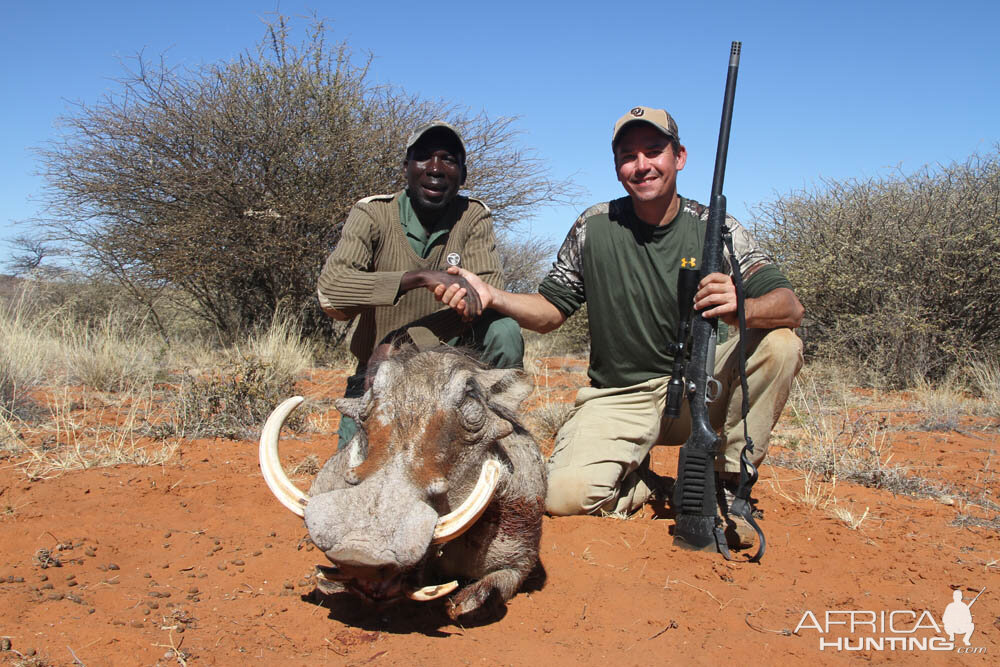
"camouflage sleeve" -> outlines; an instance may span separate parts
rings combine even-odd
[[[760,246],[752,235],[732,216],[727,215],[726,223],[732,235],[734,250],[739,261],[739,266],[745,285],[746,296],[753,298],[757,298],[779,287],[791,288],[791,284]],[[726,264],[726,272],[732,275],[732,264],[728,249],[724,247],[724,260]]]
[[[791,288],[791,284],[772,260],[763,250],[753,236],[732,216],[727,214],[726,225],[732,234],[734,250],[739,261],[739,266],[745,285],[747,296],[753,298],[759,297],[768,292],[779,287]],[[687,200],[687,206],[701,219],[707,223],[709,208],[692,200]],[[732,275],[732,260],[728,248],[723,248],[723,272]]]
[[[549,272],[539,286],[538,292],[568,317],[581,307],[586,300],[583,277],[583,258],[588,210],[579,216],[566,237],[557,254],[557,258]]]
[[[754,238],[735,218],[727,213],[726,220],[726,225],[732,233],[734,249],[739,260],[739,265],[743,278],[746,279],[762,267],[771,263],[771,259],[762,251]],[[704,223],[708,222],[710,208],[692,199],[685,199],[685,207]],[[723,272],[732,275],[732,264],[729,250],[724,245],[723,252]]]
[[[771,259],[760,247],[754,238],[734,217],[727,215],[726,224],[732,233],[734,251],[739,260],[739,267],[744,280],[748,280],[755,272],[772,263]],[[727,272],[732,273],[731,268],[732,264],[727,247],[723,252],[727,265]]]

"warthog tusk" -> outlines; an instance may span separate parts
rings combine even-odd
[[[458,581],[452,581],[447,583],[438,585],[426,586],[420,589],[406,592],[406,596],[410,599],[417,601],[430,601],[447,595],[458,588]]]
[[[445,543],[458,537],[467,530],[478,520],[489,504],[495,492],[502,466],[499,462],[493,459],[488,459],[483,465],[480,476],[474,489],[456,510],[444,516],[440,517],[435,528],[432,542],[436,544]]]
[[[265,480],[271,491],[284,506],[300,517],[304,517],[304,509],[308,502],[308,497],[294,485],[283,471],[278,454],[278,436],[285,419],[304,399],[300,395],[283,401],[267,419],[261,435],[259,454],[260,467]],[[438,519],[431,542],[438,544],[450,541],[460,536],[478,520],[492,499],[498,483],[502,465],[494,459],[488,459],[483,465],[475,488],[456,510]]]
[[[304,517],[304,509],[308,502],[308,497],[291,482],[283,470],[278,454],[278,438],[280,430],[286,418],[305,398],[296,396],[283,401],[269,416],[262,431],[259,450],[259,461],[263,476],[270,490],[284,506],[300,517]]]

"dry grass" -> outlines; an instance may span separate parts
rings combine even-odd
[[[968,371],[972,384],[981,401],[981,414],[992,417],[1000,417],[1000,357],[994,356],[974,360],[970,363]]]
[[[852,530],[859,530],[862,525],[869,517],[869,508],[865,507],[864,511],[859,514],[853,506],[849,508],[841,505],[836,495],[837,479],[825,481],[812,472],[808,472],[801,478],[802,484],[802,491],[794,491],[783,486],[779,475],[774,474],[769,481],[771,485],[780,496],[793,503],[824,512],[828,515],[844,523]],[[786,483],[795,480],[785,480]]]
[[[209,369],[225,365],[230,358],[230,351],[219,347],[217,343],[203,336],[194,336],[175,343],[169,346],[164,357],[163,366],[168,369],[187,369],[189,374],[196,375],[207,372]]]
[[[1000,533],[1000,515],[996,515],[991,518],[987,518],[979,517],[963,513],[959,513],[951,523],[952,526],[967,528],[972,527],[983,528]]]
[[[268,328],[252,334],[244,344],[222,352],[215,357],[221,361],[204,370],[192,370],[185,374],[168,399],[173,408],[169,419],[161,428],[161,434],[185,437],[218,437],[241,439],[256,436],[270,412],[283,400],[292,395],[295,378],[311,367],[314,358],[312,345],[299,336],[295,322],[275,319]],[[293,429],[301,429],[304,419],[302,411],[291,414],[286,424]],[[203,350],[197,351],[204,362],[210,360]]]
[[[993,403],[1000,403],[1000,357],[986,357],[970,362],[970,374],[977,390],[982,398]]]
[[[554,343],[542,337],[527,337],[524,366],[525,370],[533,375],[533,379],[536,389],[543,397],[539,405],[526,414],[527,424],[536,437],[543,439],[553,438],[568,419],[573,409],[573,403],[552,399],[549,378],[549,370],[544,361],[545,357],[562,356],[550,346]]]
[[[6,459],[23,451],[24,445],[18,426],[20,420],[15,417],[6,415],[0,411],[0,460]]]
[[[240,438],[255,436],[273,407],[291,394],[295,378],[314,364],[314,345],[299,336],[297,322],[279,319],[232,348],[221,348],[206,337],[177,332],[168,345],[160,334],[151,332],[147,322],[122,308],[108,308],[94,319],[73,308],[33,303],[28,290],[23,298],[0,304],[0,459],[12,460],[31,478],[49,477],[70,470],[121,464],[158,465],[170,460],[182,437],[213,436]],[[293,414],[290,425],[295,428],[303,417]]]
[[[323,465],[319,458],[316,454],[310,454],[288,471],[288,475],[295,481],[301,481],[314,478],[318,473]]]
[[[784,487],[779,475],[774,474],[769,481],[777,494],[791,502],[808,507],[812,509],[825,510],[829,506],[836,503],[835,493],[836,481],[827,483],[822,480],[813,472],[806,472],[802,477],[803,488],[802,492],[789,490]],[[786,482],[795,480],[785,480]]]
[[[849,392],[832,390],[817,383],[815,374],[804,373],[796,381],[786,409],[791,413],[791,431],[783,435],[792,455],[774,454],[768,458],[772,464],[803,471],[810,477],[829,482],[841,480],[902,494],[930,497],[937,497],[947,492],[941,485],[913,474],[904,466],[892,463],[892,450],[887,437],[887,421],[878,411],[858,411],[856,401]]]
[[[526,418],[527,424],[536,437],[542,439],[547,439],[555,437],[559,430],[568,419],[573,407],[571,403],[549,401],[548,397],[543,404],[527,413]]]
[[[233,365],[214,369],[204,375],[186,376],[166,400],[170,407],[167,418],[159,427],[157,433],[162,437],[220,437],[234,439],[255,438],[271,411],[283,400],[292,395],[293,377],[279,377],[277,371],[256,359],[245,359]],[[302,413],[298,411],[289,416],[286,425],[293,429],[299,429],[303,421]]]
[[[59,341],[49,331],[53,316],[35,317],[28,313],[24,300],[16,300],[9,304],[0,304],[0,417],[27,417],[31,411],[29,392],[43,382],[53,365],[53,359],[59,359]]]
[[[161,409],[150,388],[146,387],[142,392],[132,392],[118,398],[117,404],[91,403],[91,398],[85,394],[82,400],[73,400],[67,390],[51,395],[48,406],[49,418],[39,425],[32,428],[22,447],[24,455],[18,465],[29,479],[40,479],[52,477],[67,471],[126,464],[143,465],[161,465],[170,460],[178,446],[178,442],[157,443],[146,437],[150,422]]]
[[[303,428],[311,433],[325,433],[332,434],[337,430],[333,423],[336,416],[336,410],[323,410],[320,412],[309,412],[306,416],[305,424]]]
[[[84,323],[68,318],[62,323],[62,342],[68,374],[71,380],[102,391],[113,392],[126,391],[152,383],[162,372],[161,365],[165,352],[164,344],[155,336],[145,333],[143,321],[121,313],[112,312],[98,322]]]
[[[239,357],[258,361],[267,368],[272,381],[283,382],[290,378],[295,378],[314,365],[314,352],[312,344],[301,337],[297,321],[289,319],[282,319],[275,317],[269,327],[253,333],[244,346],[239,346],[234,350]]]
[[[921,418],[912,428],[923,431],[943,431],[952,430],[958,427],[962,416],[972,413],[970,402],[965,393],[953,377],[935,385],[922,378],[920,378],[914,383],[913,402],[920,412]]]
[[[855,510],[839,506],[836,506],[831,509],[831,515],[842,521],[852,530],[858,530],[869,516],[869,507],[865,507],[864,512],[858,515]]]
[[[525,348],[523,364],[526,372],[533,374],[538,374],[543,365],[542,360],[549,357],[566,356],[563,348],[558,345],[559,341],[556,336],[549,334],[544,335],[531,332],[524,332]]]

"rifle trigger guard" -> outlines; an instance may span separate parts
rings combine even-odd
[[[715,378],[711,376],[706,378],[706,402],[711,403],[722,394],[722,384]]]

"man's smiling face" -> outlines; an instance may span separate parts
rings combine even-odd
[[[686,150],[682,145],[675,154],[670,138],[648,123],[636,122],[629,125],[621,134],[616,144],[614,154],[618,178],[635,203],[649,203],[662,199],[666,202],[671,201],[676,194],[676,175],[686,164]]]
[[[441,212],[454,199],[465,180],[466,173],[463,156],[460,145],[453,134],[444,128],[435,128],[425,133],[409,151],[404,165],[407,181],[407,192],[414,206],[418,211],[433,212]]]

